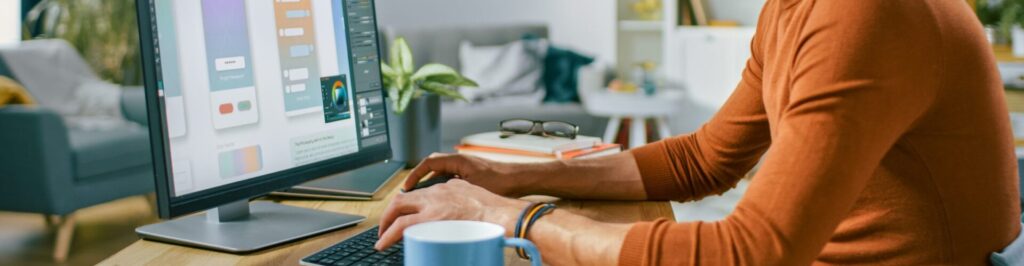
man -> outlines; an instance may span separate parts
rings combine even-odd
[[[591,160],[557,162],[531,166],[496,163],[466,156],[442,155],[426,160],[410,174],[406,189],[429,173],[456,174],[462,179],[398,196],[382,217],[380,249],[399,241],[404,227],[432,220],[465,219],[493,222],[511,229],[527,202],[508,198],[541,193],[565,198],[694,200],[728,190],[764,156],[763,164],[734,212],[723,221],[680,223],[657,221],[629,225],[602,223],[561,211],[540,218],[526,236],[538,245],[547,263],[556,265],[753,264],[777,265],[832,264],[962,265],[986,263],[989,254],[1005,248],[1021,230],[1015,154],[1000,79],[980,25],[964,0],[863,0],[859,1],[769,0],[763,9],[742,81],[717,115],[697,132],[646,146],[614,156]]]

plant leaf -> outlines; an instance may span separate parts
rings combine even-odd
[[[395,111],[397,114],[401,114],[405,111],[413,97],[413,94],[414,90],[410,89],[406,89],[408,90],[404,90],[400,91],[400,96],[397,98],[399,99],[398,104],[394,107]]]
[[[402,69],[398,66],[401,66],[401,58],[400,50],[399,46],[405,42],[403,37],[398,37],[395,41],[391,46],[389,52],[389,66],[395,71],[397,75],[401,75]]]
[[[394,59],[392,61],[392,66],[400,68],[400,73],[410,73],[414,72],[414,61],[412,53],[410,48],[404,38],[396,38],[395,43],[396,47],[393,47],[392,52],[392,57],[397,59],[397,63]]]
[[[470,79],[464,77],[460,77],[462,78],[454,84],[451,85],[453,85],[461,87],[465,87],[476,88],[480,86],[474,81]]]
[[[391,88],[394,83],[394,79],[391,78],[387,76],[382,76],[382,80],[384,88]]]
[[[456,80],[461,78],[458,72],[450,67],[445,65],[432,63],[433,64],[427,64],[422,67],[412,75],[411,80],[416,81],[424,80],[429,79],[451,79]]]
[[[387,77],[392,78],[397,75],[396,71],[389,65],[384,63],[381,63],[381,72],[383,76]]]
[[[398,75],[395,70],[385,63],[381,63],[381,69],[383,85],[386,89],[390,87],[395,83],[395,80]]]
[[[399,89],[396,87],[392,86],[388,86],[386,92],[387,92],[387,96],[391,102],[392,111],[393,109],[397,114],[397,109],[399,105],[400,101],[400,96]]]
[[[425,91],[443,96],[449,97],[465,101],[468,101],[462,94],[457,91],[453,89],[448,85],[437,82],[429,81],[424,81],[419,87]]]

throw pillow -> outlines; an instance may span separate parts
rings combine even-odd
[[[580,102],[580,97],[578,89],[578,74],[580,69],[594,62],[594,58],[582,55],[568,49],[557,47],[549,44],[544,64],[543,80],[546,88],[546,92],[543,102],[565,103],[574,102]]]
[[[17,82],[7,77],[0,76],[0,107],[8,105],[35,105],[35,101],[29,93]]]
[[[469,100],[473,102],[483,101],[492,98],[514,95],[526,95],[544,93],[541,80],[543,72],[543,61],[544,55],[537,51],[545,51],[531,46],[541,44],[518,41],[498,46],[477,46],[465,41],[460,44],[459,51],[461,70],[464,76],[474,80],[479,84],[479,88],[460,88],[460,92]]]

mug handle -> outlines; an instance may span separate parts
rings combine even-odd
[[[541,255],[538,250],[536,246],[530,241],[525,239],[519,238],[505,238],[505,246],[510,247],[518,247],[522,248],[526,251],[530,258],[531,266],[542,266],[542,262]]]

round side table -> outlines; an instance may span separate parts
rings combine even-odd
[[[665,138],[671,135],[666,118],[679,112],[685,94],[680,90],[662,89],[655,94],[649,96],[644,94],[611,92],[606,90],[599,91],[595,90],[584,93],[581,96],[585,110],[592,115],[610,118],[603,139],[607,143],[613,143],[623,119],[629,118],[633,121],[630,125],[628,148],[633,148],[645,145],[647,140],[646,119],[655,119],[660,138]]]

